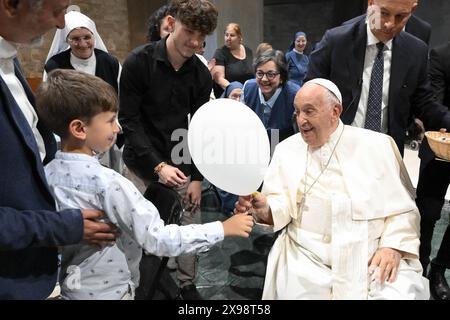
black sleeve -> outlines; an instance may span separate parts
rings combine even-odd
[[[59,212],[40,210],[34,210],[22,211],[6,207],[0,207],[0,251],[8,251],[21,250],[30,247],[52,247],[76,244],[82,240],[83,234],[83,219],[80,210],[66,210]]]
[[[330,57],[331,47],[330,40],[329,31],[327,31],[320,42],[317,45],[314,51],[311,53],[308,67],[308,71],[304,80],[304,82],[317,78],[321,78],[330,79]]]
[[[438,130],[441,128],[445,128],[450,132],[450,113],[447,107],[436,101],[434,96],[428,76],[428,65],[427,52],[425,52],[423,58],[417,60],[417,68],[420,68],[419,75],[418,84],[411,98],[411,104],[413,108],[414,115],[423,122],[426,130]]]
[[[139,55],[133,52],[124,63],[120,80],[120,92],[119,96],[120,100],[119,121],[122,127],[126,139],[136,153],[143,161],[149,165],[148,170],[151,170],[164,160],[156,151],[145,131],[142,121],[141,107],[145,95],[148,89],[149,81],[148,75],[149,69],[146,62],[145,55]]]
[[[215,50],[214,57],[213,57],[216,61],[216,65],[221,66],[225,66],[226,60],[225,55],[223,51],[223,48],[219,48]]]
[[[198,109],[210,100],[210,96],[212,88],[212,80],[208,71],[205,68],[205,81],[198,98],[195,102],[192,111],[192,117]],[[191,180],[194,181],[202,181],[203,177],[195,165],[192,159],[191,174]]]
[[[429,76],[432,88],[439,104],[444,102],[446,88],[447,88],[446,80],[445,63],[442,59],[438,52],[434,48],[430,52],[430,61]]]

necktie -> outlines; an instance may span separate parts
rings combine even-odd
[[[373,66],[370,83],[368,98],[367,109],[365,123],[365,128],[379,132],[381,131],[381,109],[382,105],[383,83],[384,64],[383,51],[384,47],[384,43],[380,42],[376,44],[378,50]]]

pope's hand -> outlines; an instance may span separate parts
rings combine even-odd
[[[369,275],[375,275],[376,281],[382,285],[386,280],[392,284],[396,279],[400,262],[402,255],[399,251],[391,248],[381,248],[378,249],[369,263]]]

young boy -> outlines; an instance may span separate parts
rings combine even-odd
[[[160,256],[175,256],[205,249],[222,240],[226,236],[237,236],[248,237],[253,225],[252,217],[243,215],[237,215],[223,222],[184,226],[170,225],[165,226],[153,204],[145,199],[131,182],[116,172],[100,165],[95,156],[99,153],[106,151],[114,144],[116,136],[119,131],[116,120],[118,105],[118,98],[112,87],[98,77],[72,70],[55,70],[49,74],[47,82],[42,84],[37,93],[37,108],[40,119],[62,139],[62,151],[57,153],[55,159],[46,166],[46,174],[50,188],[56,200],[59,210],[66,208],[93,208],[104,211],[108,222],[120,227],[121,233],[114,245],[101,248],[81,244],[63,248],[60,282],[61,286],[61,294],[64,299],[121,299],[133,292],[139,281],[139,264],[143,249],[150,253]]]

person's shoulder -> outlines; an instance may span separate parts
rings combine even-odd
[[[294,50],[289,50],[291,51],[286,52],[285,56],[286,58],[290,57],[294,57],[296,54]]]
[[[154,48],[154,43],[149,43],[137,47],[135,48],[130,52],[125,60],[124,64],[124,68],[125,68],[131,65],[135,65],[135,64],[139,65],[143,63],[153,56]]]
[[[144,44],[137,47],[133,49],[130,53],[130,55],[138,56],[147,55],[152,55],[155,49],[157,42],[152,42],[150,43]]]
[[[252,78],[254,79],[250,79],[245,82],[243,88],[244,88],[244,92],[251,90],[257,89],[258,87],[256,80],[256,79]]]
[[[426,43],[415,36],[407,32],[403,31],[401,31],[394,39],[394,43],[397,42],[398,46],[406,50],[408,50],[409,54],[413,54],[416,52],[420,51],[424,51],[428,52],[428,47]]]
[[[389,136],[383,133],[373,131],[373,130],[346,125],[345,130],[347,135],[355,144],[355,145],[368,147],[369,149],[373,147],[374,144],[383,144],[389,142]]]
[[[113,65],[118,66],[119,64],[119,62],[117,58],[111,54],[102,50],[98,49],[94,49],[95,54],[97,59],[99,60],[106,61]]]
[[[252,56],[253,54],[253,53],[252,49],[248,47],[245,45],[244,46],[244,47],[247,53],[251,54]]]
[[[295,94],[300,90],[300,86],[294,82],[290,80],[288,80],[285,85],[286,90],[291,93],[295,93]]]
[[[51,66],[55,65],[57,67],[64,61],[68,59],[70,59],[70,49],[67,49],[55,55],[48,59],[47,63],[46,61],[46,66]]]
[[[327,37],[332,39],[344,37],[354,35],[354,34],[356,30],[358,31],[362,28],[362,24],[366,25],[365,24],[365,20],[361,19],[356,19],[355,17],[354,21],[329,29],[326,32]]]
[[[432,48],[430,51],[430,53],[432,53],[436,54],[440,56],[450,56],[450,42],[446,42],[448,43],[441,44],[437,46]]]
[[[366,18],[366,14],[365,14],[355,17],[343,22],[342,25],[349,25],[364,19]]]

